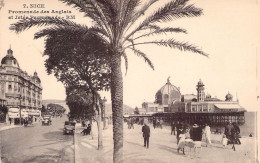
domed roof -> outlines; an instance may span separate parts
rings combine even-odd
[[[19,65],[16,59],[15,57],[14,59],[13,52],[11,49],[11,48],[7,50],[7,55],[1,60],[1,64],[3,65],[16,67],[19,68]]]
[[[232,101],[233,97],[228,91],[228,93],[225,97],[227,102],[228,101]]]
[[[200,86],[204,86],[203,82],[200,80],[202,79],[200,79],[197,85]]]
[[[208,94],[207,93],[206,98],[211,98],[211,96],[212,95]]]
[[[169,79],[168,77],[167,82],[159,91],[163,94],[170,93],[168,92],[176,91],[180,93],[179,89],[175,86],[171,84]]]
[[[37,80],[38,83],[41,83],[41,81],[37,74],[37,72],[35,70],[33,78],[36,80]]]
[[[167,80],[167,83],[157,91],[156,95],[156,99],[157,103],[168,104],[173,102],[174,101],[180,101],[181,99],[181,94],[178,88],[170,83],[169,77]]]

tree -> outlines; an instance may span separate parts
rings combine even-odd
[[[4,115],[7,114],[8,110],[7,106],[3,105],[0,105],[0,113],[1,111]]]
[[[41,113],[43,114],[47,111],[45,106],[43,105],[42,104]]]
[[[134,114],[138,114],[136,115],[140,114],[138,107],[136,107],[134,111]]]
[[[49,74],[53,72],[57,79],[66,85],[67,101],[70,107],[70,117],[76,116],[83,114],[89,118],[95,115],[98,128],[98,149],[102,149],[102,135],[101,122],[102,108],[100,96],[98,91],[103,90],[108,90],[110,86],[110,68],[107,63],[107,59],[106,55],[108,51],[105,43],[90,31],[92,30],[82,31],[84,32],[69,28],[64,30],[54,31],[45,35],[37,35],[37,37],[41,37],[46,36],[45,48],[44,55],[48,55],[50,57],[45,61],[45,65]],[[83,102],[77,99],[75,98],[82,98]],[[91,107],[91,109],[85,109]]]
[[[72,87],[67,87],[66,90],[66,103],[68,106],[70,110],[70,113],[71,117],[76,118],[81,118],[92,119],[94,116],[95,112],[92,107],[93,103],[92,98],[93,100],[92,95],[81,89],[77,89]]]
[[[202,9],[194,7],[194,5],[187,4],[189,0],[171,0],[162,7],[158,8],[155,12],[151,13],[149,9],[156,5],[157,0],[150,0],[144,3],[140,0],[59,0],[78,9],[94,22],[94,25],[91,29],[98,37],[104,41],[109,49],[110,53],[108,52],[111,71],[111,94],[113,118],[113,132],[114,148],[113,159],[115,163],[122,162],[123,160],[123,86],[121,66],[121,59],[123,56],[127,70],[128,65],[128,61],[126,53],[126,49],[130,49],[135,54],[143,59],[153,70],[154,67],[151,61],[145,53],[136,48],[140,45],[153,44],[172,48],[176,48],[182,51],[189,51],[207,56],[203,51],[186,42],[180,42],[171,37],[171,38],[157,40],[150,36],[158,36],[164,34],[179,33],[187,34],[186,30],[178,27],[163,27],[159,24],[169,22],[185,17],[194,17],[202,15]],[[19,32],[27,29],[33,26],[52,25],[54,26],[42,30],[35,35],[45,35],[54,31],[60,31],[68,28],[80,31],[85,31],[89,29],[85,26],[60,18],[43,17],[38,19],[34,18],[19,21],[11,26],[10,29]],[[148,41],[142,41],[148,37],[152,38]]]
[[[66,102],[70,109],[70,113],[72,117],[77,117],[86,118],[90,120],[92,120],[93,117],[96,122],[97,122],[98,130],[98,149],[102,149],[103,147],[102,136],[101,119],[102,113],[103,103],[100,96],[96,97],[99,99],[96,101],[92,101],[95,100],[94,96],[97,96],[91,93],[92,91],[87,92],[83,89],[72,87],[67,87],[66,89],[66,93],[67,97],[66,98]]]

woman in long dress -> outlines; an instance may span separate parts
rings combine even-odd
[[[210,145],[211,145],[211,134],[210,127],[207,123],[205,126],[205,128],[204,132],[207,146]]]
[[[182,130],[179,136],[179,139],[177,151],[179,154],[179,150],[182,149],[183,150],[183,154],[185,154],[184,148],[185,146],[185,130]]]

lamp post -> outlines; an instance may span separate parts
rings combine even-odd
[[[106,111],[105,104],[107,101],[105,97],[104,97],[102,101],[103,101],[103,114],[104,112],[103,119],[103,129],[104,131],[107,127],[107,123],[106,120],[107,122]]]
[[[20,110],[19,108],[20,114],[20,125],[22,125],[21,118],[22,120],[21,115],[21,105],[22,97],[21,94],[19,100],[20,98],[20,107],[19,105]]]

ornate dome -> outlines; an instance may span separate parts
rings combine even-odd
[[[37,72],[35,70],[33,78],[39,83],[41,83],[41,81],[37,74]]]
[[[11,49],[11,48],[7,50],[7,55],[2,59],[1,64],[3,65],[10,66],[14,67],[19,68],[19,65],[16,59],[15,57],[14,59],[13,52]]]
[[[227,102],[228,101],[232,101],[233,100],[233,96],[229,93],[225,96]]]
[[[163,105],[167,105],[175,101],[180,101],[181,99],[181,94],[178,88],[170,83],[170,81],[168,77],[167,82],[162,88],[157,91],[156,96],[156,103],[163,104]]]

